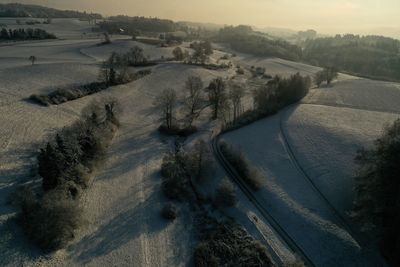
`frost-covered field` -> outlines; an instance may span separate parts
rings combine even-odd
[[[369,111],[355,109],[313,105],[301,105],[296,108],[289,110],[282,114],[283,126],[283,130],[294,153],[296,158],[305,171],[313,180],[324,194],[345,217],[350,210],[353,197],[353,179],[351,178],[355,171],[354,159],[356,151],[363,147],[370,147],[372,143],[382,132],[384,126],[391,123],[400,116],[397,114]]]
[[[99,63],[113,52],[125,52],[135,45],[139,45],[151,59],[171,57],[172,48],[160,48],[136,42],[116,35],[112,44],[98,47],[101,37],[90,33],[91,24],[77,20],[55,20],[49,25],[35,25],[59,36],[62,40],[8,43],[0,45],[0,177],[0,266],[186,266],[190,261],[194,240],[191,216],[182,216],[170,225],[160,218],[159,212],[164,200],[160,190],[159,169],[163,153],[170,147],[167,139],[160,138],[156,131],[159,115],[153,106],[154,98],[161,90],[170,87],[182,94],[185,80],[192,75],[199,75],[206,85],[214,77],[229,77],[235,74],[235,69],[216,71],[172,62],[152,67],[152,74],[140,80],[57,106],[43,107],[25,101],[31,94],[49,92],[60,86],[90,82],[97,79]],[[294,165],[281,131],[284,130],[296,158],[309,175],[332,202],[344,211],[348,210],[351,194],[349,177],[352,166],[349,162],[356,148],[370,143],[379,133],[381,125],[394,119],[397,115],[314,105],[300,105],[277,115],[226,135],[226,139],[241,146],[249,156],[266,174],[267,184],[258,195],[282,224],[316,261],[323,266],[345,264],[364,265],[357,242],[344,230],[336,216],[310,187]],[[34,154],[47,136],[77,119],[84,106],[100,96],[111,96],[119,99],[124,110],[121,120],[121,125],[108,154],[108,160],[96,175],[93,185],[86,195],[84,205],[88,220],[73,243],[66,249],[45,257],[27,241],[20,230],[10,219],[16,212],[9,202],[9,196],[19,184],[26,181],[34,160]],[[366,105],[379,109],[397,110],[396,101],[398,85],[364,81],[342,74],[334,87],[313,90],[305,101],[311,103],[356,105],[360,108]],[[231,61],[242,66],[264,66],[268,74],[289,75],[299,71],[309,76],[320,68],[278,59],[263,59],[239,54]],[[288,253],[277,238],[273,237],[267,223],[260,220],[253,222],[257,212],[252,211],[252,205],[240,194],[239,212],[234,215],[240,223],[270,242],[270,247],[286,257]],[[16,24],[14,19],[0,21],[15,28],[25,26]],[[216,51],[211,61],[216,62],[225,52]],[[31,54],[38,58],[33,67],[27,59]],[[375,87],[389,93],[385,99],[378,93]],[[355,97],[364,90],[368,93],[362,98]],[[346,195],[343,200],[336,197],[338,192]],[[327,158],[332,160],[325,165],[321,163]],[[336,168],[342,171],[338,178]],[[184,207],[181,213],[188,214]]]
[[[224,139],[240,147],[257,167],[265,173],[266,185],[258,195],[273,214],[318,266],[373,266],[382,264],[375,251],[364,253],[360,251],[357,243],[360,235],[347,215],[352,206],[354,181],[353,177],[355,169],[354,158],[358,149],[371,146],[373,141],[382,134],[382,129],[399,117],[400,89],[399,84],[360,79],[342,74],[332,87],[313,89],[300,105],[293,106],[272,117],[224,135]],[[304,72],[312,71],[312,67],[306,67]],[[366,251],[375,249],[367,246]],[[267,72],[269,67],[274,68],[266,63]]]
[[[331,105],[341,107],[345,107],[358,108],[364,110],[380,111],[387,112],[400,113],[400,84],[398,83],[376,81],[360,78],[355,79],[340,81],[334,83],[333,87],[322,88],[318,89],[313,89],[303,101],[305,103],[309,103],[327,105]]]
[[[29,42],[10,44],[0,47],[0,122],[2,126],[0,132],[0,266],[186,266],[190,260],[194,240],[190,216],[182,216],[171,225],[160,218],[160,208],[165,201],[160,191],[159,169],[163,153],[171,146],[159,137],[156,131],[158,124],[158,113],[153,107],[154,98],[163,88],[172,87],[180,91],[187,77],[191,75],[200,75],[206,84],[211,78],[224,75],[223,72],[206,70],[202,68],[171,63],[154,67],[151,75],[132,83],[112,88],[95,95],[89,96],[57,106],[41,107],[23,100],[31,94],[48,92],[60,86],[97,80],[99,62],[113,51],[124,52],[136,42],[117,40],[109,46],[95,46],[101,40],[59,40],[39,42]],[[28,242],[21,231],[10,218],[15,214],[15,210],[9,203],[9,197],[19,184],[26,181],[34,160],[33,154],[46,137],[77,119],[83,107],[98,96],[113,96],[120,100],[124,111],[121,120],[122,125],[111,146],[106,164],[96,175],[92,188],[87,193],[84,204],[87,223],[78,234],[75,243],[51,256],[44,256]],[[170,50],[143,45],[146,54],[155,57],[161,55],[170,56]],[[27,58],[31,55],[36,55],[38,59],[35,65],[31,66]],[[61,31],[76,31],[68,28]],[[184,208],[181,213],[188,214]]]

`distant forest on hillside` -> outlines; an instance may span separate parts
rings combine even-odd
[[[99,14],[82,12],[67,10],[60,10],[41,6],[35,5],[27,5],[15,3],[9,4],[0,4],[0,17],[23,17],[46,18],[82,18],[101,19],[103,16]]]
[[[363,36],[349,34],[345,35],[337,35],[333,37],[312,39],[308,39],[305,43],[303,53],[303,60],[314,65],[325,66],[333,66],[343,71],[347,71],[356,74],[379,79],[400,80],[400,41],[394,39],[381,36]]]
[[[251,54],[256,56],[277,57],[294,61],[301,61],[323,67],[334,67],[342,71],[351,73],[356,75],[385,80],[400,80],[400,41],[382,36],[362,36],[350,34],[324,38],[308,38],[301,42],[300,46],[285,40],[256,32],[250,26],[240,25],[235,27],[227,26],[211,34],[203,35],[197,30],[187,25],[169,20],[154,18],[119,16],[114,16],[105,21],[99,23],[101,29],[110,33],[119,33],[122,28],[125,34],[134,35],[147,32],[156,33],[165,33],[177,31],[183,31],[187,33],[187,39],[194,38],[205,39],[226,44],[235,51]],[[304,33],[311,33],[315,37],[317,33],[311,32]]]
[[[138,17],[133,17],[123,16],[115,16],[109,17],[107,21],[100,22],[99,24],[101,29],[111,34],[118,33],[120,32],[120,29],[123,29],[126,34],[130,35],[135,34],[139,31],[144,32],[156,32],[160,33],[169,32],[173,32],[180,29],[182,27],[171,20],[154,18]]]
[[[275,39],[263,36],[253,31],[253,30],[250,26],[240,25],[236,27],[229,26],[220,29],[216,37],[216,41],[228,44],[233,49],[240,52],[251,54],[258,56],[271,56],[296,61],[301,59],[302,53],[301,48],[282,39]]]
[[[111,16],[106,20],[97,23],[100,29],[111,34],[121,33],[133,36],[144,34],[151,34],[154,38],[168,33],[180,31],[186,33],[185,40],[189,41],[199,39],[224,43],[234,50],[239,52],[251,54],[256,56],[277,57],[294,61],[301,61],[323,67],[334,67],[341,71],[348,72],[356,75],[379,79],[400,81],[400,41],[382,36],[362,36],[349,34],[323,38],[316,38],[316,32],[311,30],[300,33],[295,37],[301,41],[296,44],[285,39],[274,37],[254,31],[250,26],[240,25],[235,27],[229,26],[217,30],[216,28],[212,30],[199,27],[194,27],[190,23],[176,22],[167,19],[123,16]],[[75,11],[65,11],[34,5],[12,4],[0,4],[0,17],[28,17],[63,18],[100,19],[102,15]]]

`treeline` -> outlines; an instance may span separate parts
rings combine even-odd
[[[99,14],[82,12],[67,10],[60,10],[41,6],[35,5],[28,5],[16,3],[12,3],[8,4],[0,4],[0,17],[22,17],[45,18],[71,18],[94,19],[100,19],[103,17]]]
[[[308,93],[311,86],[311,78],[308,76],[304,77],[297,73],[288,78],[283,78],[279,76],[276,76],[269,81],[264,85],[259,87],[253,91],[253,107],[252,109],[236,115],[233,120],[229,121],[225,126],[225,131],[232,129],[238,128],[253,122],[261,118],[274,114],[283,108],[299,101]]]
[[[112,85],[103,81],[98,82],[94,82],[86,84],[80,85],[72,86],[65,88],[58,89],[46,95],[38,95],[34,94],[29,97],[30,100],[36,103],[44,106],[53,105],[58,105],[70,101],[99,92],[108,88]],[[125,80],[112,84],[113,85],[123,84],[137,80],[152,73],[151,70],[141,70],[132,74]]]
[[[330,66],[335,67],[341,70],[360,75],[379,79],[400,80],[400,41],[390,38],[379,36],[363,36],[348,34],[346,35],[337,35],[334,37],[310,39],[305,42],[303,53],[304,60],[314,65],[323,66]]]
[[[386,129],[381,137],[375,141],[374,146],[367,150],[359,150],[356,160],[358,167],[355,178],[356,184],[355,188],[356,194],[354,212],[353,216],[363,224],[363,230],[375,230],[374,232],[379,234],[381,251],[384,256],[388,259],[393,266],[400,266],[400,256],[399,252],[400,244],[400,179],[400,121],[398,118],[391,126]]]
[[[44,30],[36,28],[36,29],[29,28],[25,29],[24,28],[18,29],[11,29],[7,30],[6,28],[2,28],[0,32],[0,40],[35,40],[52,39],[56,39],[56,36],[47,32]]]
[[[239,52],[248,53],[253,55],[262,56],[272,56],[290,60],[300,60],[302,56],[302,52],[300,47],[291,44],[283,40],[273,40],[266,37],[255,34],[250,26],[239,25],[241,26],[233,27],[231,26],[221,29],[216,37],[217,41],[229,44],[231,48]]]
[[[126,53],[120,54],[113,52],[108,59],[101,64],[99,72],[99,81],[93,82],[87,84],[72,86],[65,88],[58,89],[48,94],[42,95],[32,95],[28,98],[33,102],[44,106],[61,104],[65,102],[73,100],[99,92],[113,86],[124,84],[137,80],[151,74],[151,70],[149,69],[140,70],[136,72],[129,71],[128,67],[133,66],[147,66],[153,64],[146,59],[141,48],[135,46]]]
[[[64,247],[75,237],[75,232],[82,224],[81,196],[83,191],[89,186],[91,177],[96,168],[104,157],[107,148],[119,124],[117,117],[120,111],[118,102],[112,98],[95,103],[95,101],[83,110],[81,118],[70,126],[65,128],[56,134],[40,151],[37,158],[37,173],[40,177],[42,182],[42,190],[35,190],[26,187],[20,190],[17,195],[17,202],[20,208],[18,219],[28,237],[46,251],[53,251]]]
[[[121,33],[122,28],[124,34],[133,35],[137,35],[141,32],[152,32],[159,33],[172,32],[180,29],[180,25],[175,23],[171,20],[162,19],[154,18],[138,17],[118,16],[114,16],[105,21],[98,23],[101,29],[111,34]]]

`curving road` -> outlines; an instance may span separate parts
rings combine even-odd
[[[219,136],[212,139],[212,149],[215,156],[218,161],[223,168],[229,176],[238,186],[246,196],[249,200],[249,201],[253,203],[255,207],[274,230],[279,236],[296,255],[299,255],[307,266],[315,266],[314,264],[301,247],[296,244],[296,243],[285,230],[263,206],[259,201],[247,184],[242,180],[240,176],[236,171],[225,158],[222,153],[218,144]]]

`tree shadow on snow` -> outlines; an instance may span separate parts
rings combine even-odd
[[[93,233],[85,237],[79,242],[69,249],[78,252],[77,261],[82,264],[88,264],[95,258],[107,255],[117,250],[131,242],[135,244],[131,244],[132,258],[141,251],[143,242],[137,239],[143,238],[144,240],[149,237],[156,235],[170,223],[162,218],[161,219],[160,211],[162,204],[160,191],[157,189],[151,193],[149,197],[144,199],[139,203],[131,208],[122,211],[108,222],[102,225]],[[153,173],[153,179],[156,179],[157,174]],[[143,191],[149,190],[146,185]],[[149,180],[148,184],[152,183]]]

